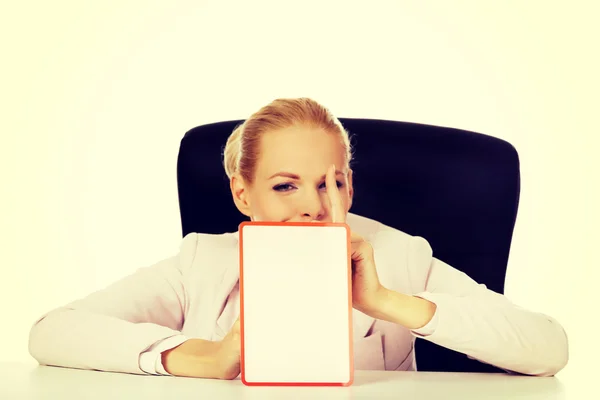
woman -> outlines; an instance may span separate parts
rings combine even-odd
[[[372,220],[348,213],[352,203],[353,189],[350,146],[347,132],[328,110],[312,99],[277,99],[255,113],[230,135],[224,153],[224,163],[234,203],[241,213],[256,221],[328,221],[348,223],[352,231],[354,355],[356,369],[415,370],[414,340],[420,337],[508,371],[537,376],[551,376],[563,368],[568,361],[568,346],[566,334],[558,322],[548,316],[519,308],[500,295],[475,282],[466,275],[432,256],[432,249],[424,238],[412,236]],[[31,327],[29,352],[41,364],[108,371],[228,379],[238,377],[240,370],[238,263],[238,232],[219,235],[192,233],[183,238],[179,254],[149,267],[144,268],[100,291],[45,314]]]

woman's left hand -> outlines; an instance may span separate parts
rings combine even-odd
[[[368,315],[375,313],[379,308],[385,294],[386,289],[381,284],[378,277],[374,260],[374,250],[370,243],[354,232],[351,232],[352,288],[353,307],[358,310]],[[333,223],[345,223],[347,214],[338,188],[336,182],[335,173],[335,169],[332,165],[327,172],[326,177],[326,186],[327,192],[331,205],[330,211]]]

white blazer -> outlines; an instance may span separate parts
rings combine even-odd
[[[177,255],[141,269],[104,289],[45,314],[35,322],[30,333],[29,352],[40,364],[138,374],[165,372],[160,364],[160,351],[173,347],[189,338],[200,338],[213,341],[222,339],[239,315],[239,301],[237,291],[239,274],[238,255],[238,232],[217,235],[190,233],[183,239]],[[415,338],[420,337],[510,372],[544,376],[554,375],[566,365],[568,358],[568,343],[566,333],[556,320],[546,315],[526,310],[513,304],[504,296],[490,290],[456,269],[433,257],[431,247],[425,239],[407,234],[370,219],[349,213],[347,224],[373,245],[378,275],[384,287],[395,291],[424,298],[437,304],[433,320],[420,330],[410,330],[393,323],[374,319],[353,309],[355,369],[402,370],[417,370],[414,349]]]

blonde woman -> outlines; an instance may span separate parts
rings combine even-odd
[[[322,221],[347,222],[352,231],[354,360],[356,369],[389,370],[416,370],[414,343],[417,336],[507,371],[538,376],[553,376],[567,364],[569,342],[561,325],[549,316],[520,308],[441,260],[432,257],[432,249],[424,238],[409,235],[375,221],[350,213],[353,195],[353,179],[350,164],[352,154],[347,133],[338,120],[322,105],[308,98],[276,100],[257,111],[230,135],[224,153],[225,171],[229,178],[233,201],[240,212],[254,221]],[[40,364],[138,374],[150,374],[225,379],[235,379],[240,373],[238,236],[236,232],[219,235],[192,233],[183,238],[178,255],[141,269],[104,289],[45,314],[31,327],[29,352]]]

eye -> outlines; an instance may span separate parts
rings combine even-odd
[[[285,192],[294,189],[294,187],[293,185],[288,183],[283,183],[285,184],[280,184],[273,187],[274,190],[280,192]]]
[[[337,184],[338,189],[342,187],[343,187],[343,183],[339,181],[336,181],[336,186]],[[325,182],[323,183],[318,187],[321,189],[326,189],[326,183]]]

